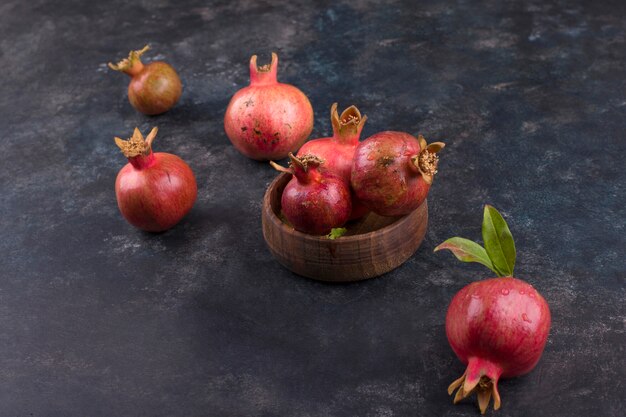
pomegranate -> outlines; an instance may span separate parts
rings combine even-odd
[[[344,180],[333,173],[319,168],[325,162],[314,155],[304,155],[298,158],[289,152],[290,168],[285,168],[271,161],[270,164],[279,171],[290,173],[293,177],[286,186],[281,197],[282,212],[286,218],[295,229],[302,232],[317,235],[322,235],[330,233],[332,229],[342,226],[349,218],[351,211],[351,203],[349,186]]]
[[[437,153],[446,145],[440,141],[427,145],[426,141],[421,135],[417,138],[404,132],[386,131],[378,133],[359,143],[356,149],[352,165],[351,178],[351,184],[357,198],[375,213],[385,216],[400,216],[408,214],[421,205],[426,198],[434,176],[437,172],[438,160]]]
[[[230,101],[224,119],[224,125],[226,133],[232,143],[241,153],[250,158],[260,160],[284,159],[290,151],[295,151],[302,145],[313,129],[313,110],[311,104],[302,91],[291,85],[277,82],[278,56],[273,52],[271,63],[258,67],[256,55],[252,56],[250,62],[250,85],[236,92]]]
[[[469,284],[461,289],[453,298],[448,309],[446,319],[446,332],[449,343],[456,355],[467,367],[462,376],[453,382],[447,390],[450,395],[456,390],[454,404],[476,392],[480,411],[484,414],[493,395],[495,410],[502,406],[497,384],[499,379],[518,376],[530,372],[537,364],[545,347],[551,323],[550,309],[544,298],[529,284],[512,276],[515,259],[515,247],[509,229],[501,215],[492,206],[486,206],[483,224],[483,236],[485,248],[469,240],[457,237],[449,239],[434,250],[450,249],[458,259],[467,262],[480,262],[500,276]]]
[[[495,410],[500,409],[501,402],[497,385],[500,377],[507,378],[526,374],[534,368],[540,358],[547,340],[551,320],[548,305],[541,295],[527,282],[511,277],[489,279],[467,285],[455,295],[448,309],[446,320],[446,332],[449,343],[457,356],[468,367],[463,375],[449,386],[448,391],[450,395],[458,388],[454,401],[457,402],[476,391],[481,414],[485,411],[493,394]]]
[[[128,97],[132,106],[141,113],[148,115],[156,115],[166,112],[178,102],[182,92],[182,85],[179,77],[175,70],[167,63],[161,61],[157,61],[144,65],[139,58],[150,48],[146,45],[143,49],[129,52],[129,57],[116,64],[108,63],[109,67],[114,70],[123,72],[130,76],[131,80],[128,87]]]
[[[156,232],[164,231],[176,225],[191,209],[196,199],[197,193],[197,186],[193,172],[187,164],[177,156],[167,153],[152,153],[152,142],[156,136],[158,130],[155,126],[145,139],[136,127],[131,139],[125,140],[115,137],[115,142],[129,161],[119,172],[115,184],[116,195],[119,208],[122,214],[129,223],[136,227],[145,231]]]
[[[303,155],[307,154],[314,155],[324,160],[324,168],[329,171],[333,172],[345,179],[349,184],[350,180],[352,161],[356,148],[359,142],[359,138],[364,125],[368,116],[362,116],[357,107],[353,105],[344,110],[340,117],[337,110],[338,103],[334,103],[331,107],[331,122],[334,136],[311,140],[305,143],[300,149],[298,154]]]
[[[334,103],[331,108],[331,122],[333,130],[333,136],[329,137],[311,140],[305,143],[299,150],[298,155],[314,155],[324,160],[324,168],[329,171],[333,172],[344,179],[348,184],[350,183],[351,171],[353,157],[357,146],[359,142],[360,135],[368,116],[362,116],[357,107],[351,106],[346,109],[339,115],[337,110],[338,104]],[[362,217],[369,212],[369,209],[364,205],[353,195],[352,198],[352,211],[350,219],[354,219]]]

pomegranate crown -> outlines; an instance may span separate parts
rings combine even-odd
[[[438,171],[437,171],[439,159],[437,153],[445,147],[445,143],[441,142],[435,142],[428,144],[424,137],[420,134],[418,137],[420,148],[420,153],[412,157],[412,162],[414,166],[421,175],[426,183],[430,185],[433,182],[434,176]]]
[[[297,171],[306,173],[310,168],[315,168],[319,166],[324,163],[324,160],[316,156],[311,154],[307,154],[299,157],[295,156],[291,151],[288,155],[290,160],[289,163],[289,168],[286,168],[272,161],[269,162],[272,167],[278,171],[287,173],[295,175]]]
[[[271,63],[258,66],[257,63],[257,55],[253,55],[250,60],[250,84],[254,84],[258,85],[263,84],[268,84],[277,82],[277,78],[278,56],[275,52],[272,52],[271,57]]]
[[[124,58],[116,64],[108,63],[108,67],[116,71],[126,71],[132,68],[135,63],[140,62],[140,57],[151,48],[147,45],[140,50],[133,50],[129,52],[128,58]]]
[[[135,128],[133,134],[129,139],[125,140],[118,137],[114,138],[116,144],[121,150],[125,157],[130,158],[136,157],[142,155],[149,155],[151,151],[151,145],[158,131],[158,127],[154,127],[150,132],[145,139],[137,127]]]
[[[324,160],[314,155],[310,154],[306,154],[299,157],[294,156],[293,153],[289,153],[290,163],[289,162],[290,167],[295,168],[300,168],[304,171],[307,172],[309,168],[317,167],[324,163]]]
[[[338,106],[338,103],[334,103],[331,107],[331,122],[333,129],[335,135],[343,136],[347,135],[351,136],[360,134],[367,119],[367,116],[361,114],[357,107],[353,105],[347,108],[339,115],[337,110]]]

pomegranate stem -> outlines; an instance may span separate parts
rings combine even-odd
[[[293,174],[293,169],[287,168],[284,167],[278,164],[273,161],[269,161],[269,164],[276,170],[284,173]]]
[[[140,58],[144,53],[150,49],[149,45],[145,45],[141,50],[134,50],[129,52],[128,58],[123,59],[116,64],[108,63],[109,68],[114,70],[123,72],[131,76],[138,73],[143,69],[143,65]]]
[[[257,65],[257,55],[253,55],[250,60],[250,85],[258,85],[273,84],[277,82],[277,75],[278,57],[276,53],[272,52],[271,63],[260,66]]]

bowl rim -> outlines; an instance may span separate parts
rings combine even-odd
[[[393,230],[403,225],[409,220],[411,216],[415,216],[423,205],[428,203],[426,199],[417,209],[406,215],[398,217],[394,222],[380,229],[360,234],[348,236],[343,236],[339,239],[330,239],[325,237],[325,235],[313,235],[301,232],[287,225],[275,214],[270,202],[270,193],[277,183],[286,177],[293,175],[288,173],[281,173],[272,181],[266,190],[263,200],[263,212],[269,212],[268,216],[270,221],[287,232],[295,234],[298,238],[314,242],[325,241],[335,244],[348,243],[361,240],[365,238],[376,237],[376,235],[388,230]]]

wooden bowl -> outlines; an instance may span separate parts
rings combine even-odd
[[[310,235],[297,231],[280,219],[282,192],[292,175],[283,173],[272,182],[264,196],[262,218],[264,238],[271,252],[281,264],[297,274],[321,281],[344,282],[363,280],[381,275],[398,267],[414,254],[422,242],[426,232],[428,220],[428,210],[426,201],[417,209],[408,215],[399,218],[377,216],[374,212],[359,221],[348,223],[346,235],[334,240],[321,236]]]

